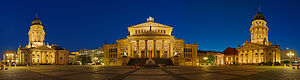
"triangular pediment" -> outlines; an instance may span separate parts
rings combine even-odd
[[[130,27],[150,27],[148,26],[155,27],[166,27],[167,28],[171,26],[164,25],[159,23],[153,22],[146,22],[144,23],[143,23],[132,26]]]
[[[34,47],[33,49],[46,50],[56,50],[54,49],[53,49],[47,46],[42,46],[38,47]]]
[[[259,49],[267,47],[264,45],[262,45],[254,43],[245,43],[244,45],[238,48],[239,49]]]

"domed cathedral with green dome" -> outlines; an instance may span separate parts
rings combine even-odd
[[[251,25],[250,31],[251,35],[250,36],[250,41],[246,41],[241,47],[239,44],[238,51],[238,63],[241,64],[251,64],[268,63],[273,64],[277,62],[280,63],[281,61],[281,57],[280,59],[281,53],[280,47],[278,44],[278,40],[277,42],[273,44],[269,42],[268,35],[269,28],[268,28],[266,20],[264,15],[261,13],[260,8],[259,9],[252,22],[252,27]]]
[[[42,21],[39,19],[37,15],[36,15],[35,19],[32,22],[30,29],[28,33],[29,39],[28,45],[27,45],[24,47],[23,48],[20,44],[17,53],[17,59],[16,61],[17,65],[27,65],[46,64],[67,64],[68,59],[69,51],[65,50],[57,45],[53,45],[45,44],[45,32],[42,25]]]

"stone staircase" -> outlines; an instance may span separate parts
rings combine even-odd
[[[147,58],[131,58],[128,63],[128,66],[135,66],[135,64],[136,64],[140,65],[138,66],[146,64]]]
[[[152,58],[155,62],[157,64],[162,64],[166,66],[172,66],[173,64],[172,60],[169,58]]]
[[[131,58],[128,63],[128,66],[135,66],[135,64],[136,64],[140,66],[146,65],[146,60],[147,62],[148,58]],[[172,60],[169,58],[152,58],[154,61],[156,65],[161,64],[165,65],[166,66],[172,66],[173,64]]]

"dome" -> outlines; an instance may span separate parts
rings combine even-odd
[[[254,17],[253,21],[254,20],[265,20],[265,17],[263,15],[263,13],[262,15],[259,11]]]
[[[38,17],[36,14],[36,18],[32,21],[32,25],[42,25],[41,19],[40,21]]]

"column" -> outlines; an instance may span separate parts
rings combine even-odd
[[[238,63],[241,63],[242,60],[241,55],[242,54],[241,51],[238,51]]]
[[[39,52],[36,51],[35,55],[34,53],[35,60],[33,62],[34,64],[38,63],[38,58],[40,58],[36,55],[39,55],[40,57]]]
[[[265,64],[267,61],[267,51],[264,51],[264,56],[263,54],[264,58],[263,56],[264,60]]]
[[[44,53],[46,52],[42,51],[41,54],[41,63],[44,63],[45,57],[44,58],[45,54]]]
[[[257,56],[258,60],[257,58],[257,63],[258,63],[262,62],[260,60],[260,52],[258,48],[257,52]]]
[[[162,45],[161,49],[162,48],[160,53],[164,55],[165,55],[165,47],[163,46],[165,46],[164,42],[166,41],[164,40],[162,40],[162,43],[161,47]],[[163,56],[162,55],[162,57],[163,57]]]
[[[168,53],[169,51],[169,54],[167,56],[167,58],[170,58],[172,56],[171,47],[171,41],[169,41],[169,47],[168,45],[169,49]],[[164,54],[164,56],[165,56],[165,55]]]
[[[173,49],[173,44],[171,40],[170,43],[170,53],[171,55],[167,58],[173,57],[174,56]]]
[[[141,51],[140,47],[141,49],[140,45],[139,40],[136,41],[137,49],[136,47],[137,51],[137,54],[139,57],[136,58],[141,58],[141,54],[140,49]],[[134,54],[135,55],[136,57],[136,54]]]
[[[148,53],[148,40],[145,40],[145,54],[143,54],[144,56],[147,55]],[[144,58],[146,57],[142,57]]]
[[[252,50],[252,63],[256,63],[256,59],[255,50]]]
[[[48,51],[46,54],[46,64],[49,64],[50,60],[49,62],[50,57],[49,59],[50,56]]]
[[[161,56],[159,55],[158,54],[157,56],[156,50],[156,40],[154,40],[153,43],[153,50],[152,54],[151,56],[154,57],[153,55],[156,55],[155,57],[158,56]],[[159,57],[159,58],[160,58],[161,57]]]
[[[130,40],[127,42],[129,43],[128,52],[128,57],[133,58],[131,55],[132,55],[132,45]]]
[[[247,63],[247,61],[246,57],[247,51],[242,51],[244,52],[243,55],[243,63]]]

